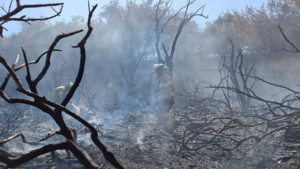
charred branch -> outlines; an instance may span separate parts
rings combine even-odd
[[[37,77],[37,78],[33,80],[31,86],[32,84],[33,92],[38,93],[36,87],[39,82],[40,82],[47,72],[50,66],[50,61],[52,53],[55,47],[60,40],[64,38],[72,36],[83,31],[84,30],[77,30],[79,31],[75,31],[67,34],[63,34],[56,37],[54,41],[49,48],[46,58],[46,61],[44,67]]]
[[[100,167],[96,165],[86,153],[82,153],[85,151],[81,151],[82,149],[75,143],[69,140],[66,140],[68,141],[58,143],[50,144],[44,146],[38,149],[37,149],[22,153],[23,154],[19,157],[8,157],[1,154],[0,155],[0,161],[4,162],[7,166],[8,167],[12,168],[29,161],[43,154],[49,153],[54,151],[57,150],[70,150],[74,155],[82,164],[88,168],[99,169]]]
[[[4,145],[3,144],[8,142],[18,137],[21,137],[24,144],[25,143],[31,145],[45,145],[42,143],[28,141],[22,133],[17,133],[19,134],[15,134],[15,135],[8,138],[4,140],[0,141],[0,145]]]
[[[14,10],[11,11],[13,0],[10,3],[8,10],[7,12],[2,6],[2,10],[5,11],[6,14],[0,17],[0,35],[3,39],[3,30],[9,31],[4,27],[3,26],[4,24],[10,21],[20,21],[29,23],[29,21],[42,21],[51,19],[56,17],[60,15],[62,11],[63,7],[64,4],[62,3],[43,4],[22,5],[20,0],[17,0],[15,1],[17,6]],[[54,15],[42,18],[31,18],[27,17],[24,15],[18,18],[14,18],[13,16],[19,13],[23,10],[26,9],[41,8],[44,7],[51,7],[55,13]],[[52,8],[57,6],[61,6],[60,7],[59,11],[55,10],[56,9]]]
[[[13,11],[9,12],[7,12],[7,14],[0,17],[0,22],[2,21],[1,25],[4,23],[2,22],[13,21],[36,21],[47,20],[51,19],[60,15],[62,11],[64,3],[60,3],[44,4],[39,4],[25,5],[21,5],[21,4],[20,0],[16,0],[17,6]],[[60,10],[58,12],[55,10],[54,9],[55,14],[51,16],[44,18],[26,18],[26,16],[22,16],[19,18],[13,18],[11,17],[21,12],[22,10],[30,8],[34,8],[49,7],[54,7],[56,6],[60,6]]]
[[[85,61],[86,57],[85,44],[92,32],[91,21],[92,16],[97,6],[96,4],[91,10],[89,7],[89,16],[87,26],[88,26],[88,30],[86,34],[76,47],[80,48],[80,53],[81,55],[79,71],[73,86],[61,104],[57,104],[48,100],[44,97],[38,95],[37,88],[38,83],[41,81],[46,74],[50,66],[50,60],[53,51],[57,51],[54,48],[61,39],[74,35],[83,31],[84,30],[75,31],[70,33],[57,36],[51,45],[48,51],[44,53],[35,61],[29,63],[24,49],[22,49],[25,61],[25,64],[22,65],[15,69],[14,68],[18,60],[11,66],[6,61],[0,53],[0,63],[2,63],[9,73],[7,80],[11,76],[17,86],[18,91],[34,99],[34,101],[16,98],[10,98],[3,92],[8,80],[3,83],[1,89],[0,93],[3,99],[9,103],[21,103],[33,106],[49,114],[61,129],[57,132],[52,133],[41,140],[47,139],[55,134],[59,134],[65,137],[68,141],[55,144],[51,144],[35,150],[27,152],[22,156],[17,158],[9,158],[4,156],[0,156],[0,161],[4,162],[9,167],[13,167],[29,161],[38,156],[46,153],[61,149],[70,150],[81,163],[87,168],[99,168],[88,155],[85,150],[75,143],[76,133],[72,135],[71,133],[72,129],[66,125],[62,115],[62,111],[66,112],[70,116],[77,120],[91,130],[91,138],[94,143],[102,152],[106,160],[112,164],[115,168],[123,168],[111,152],[107,150],[107,148],[98,138],[98,132],[92,125],[79,116],[64,107],[69,101],[73,95],[81,80],[84,72]],[[32,80],[30,75],[29,64],[37,63],[44,54],[47,54],[45,64],[42,70],[39,74],[36,79]],[[27,81],[31,91],[25,90],[22,85],[15,71],[19,70],[24,67],[26,67],[27,75]],[[5,23],[9,17],[13,15],[21,10],[25,8],[31,8],[40,7],[41,5],[22,6],[19,1],[17,1],[18,5],[17,9],[1,18]],[[30,19],[26,20],[24,16],[21,21],[31,21]],[[54,4],[44,5],[45,6],[50,6]]]
[[[285,40],[294,48],[294,51],[289,50],[285,48],[281,48],[284,50],[290,52],[296,53],[300,53],[300,51],[296,46],[296,45],[289,40],[286,36],[281,27],[278,25],[278,27]]]

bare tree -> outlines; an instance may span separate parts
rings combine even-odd
[[[88,128],[91,132],[91,138],[93,142],[102,152],[106,160],[116,168],[124,168],[116,159],[112,152],[108,151],[106,146],[98,139],[98,132],[92,125],[82,118],[65,107],[73,96],[81,81],[84,73],[86,56],[85,45],[93,30],[91,23],[91,19],[94,12],[97,7],[97,4],[91,8],[89,3],[89,15],[87,24],[88,30],[79,43],[71,47],[80,49],[80,58],[79,69],[74,84],[66,96],[60,104],[54,103],[45,97],[40,95],[37,89],[38,84],[44,77],[46,75],[51,64],[51,58],[53,51],[58,51],[55,47],[61,39],[69,37],[84,31],[80,30],[68,33],[64,33],[57,36],[47,51],[40,56],[36,61],[28,62],[25,50],[22,48],[23,55],[25,63],[18,67],[15,67],[18,62],[18,57],[13,65],[9,64],[1,53],[0,56],[0,63],[5,67],[8,72],[6,77],[0,88],[0,95],[7,103],[14,104],[25,104],[36,108],[50,115],[59,127],[60,129],[40,140],[44,140],[56,134],[63,136],[66,140],[52,144],[48,144],[42,147],[23,153],[17,157],[11,158],[7,156],[0,154],[0,161],[4,163],[8,167],[14,167],[31,160],[43,154],[55,151],[56,150],[70,150],[76,158],[87,168],[102,168],[95,163],[84,149],[78,144],[71,131],[70,127],[67,126],[63,118],[63,113],[67,114]],[[50,19],[59,15],[63,7],[63,3],[49,4],[21,5],[20,0],[16,0],[17,8],[11,11],[12,0],[10,6],[5,15],[0,17],[1,27],[0,31],[2,36],[3,29],[5,29],[2,25],[10,21],[20,21],[24,22],[46,20]],[[39,8],[41,7],[51,7],[56,12],[53,16],[42,18],[27,18],[23,16],[19,18],[14,18],[13,16],[26,8]],[[17,87],[17,91],[26,96],[26,98],[12,98],[5,93],[5,89],[11,77]],[[38,63],[40,58],[45,56],[46,60],[43,68],[36,78],[32,78],[30,70],[30,64]],[[26,68],[27,76],[26,74],[26,79],[29,89],[25,89],[18,76],[15,71],[22,70],[22,68]],[[57,12],[53,7],[56,6],[61,6],[60,11]]]
[[[43,4],[39,4],[23,5],[21,4],[21,0],[16,0],[16,4],[17,6],[16,8],[12,10],[12,4],[14,1],[15,0],[11,0],[8,10],[7,10],[3,7],[0,8],[6,13],[6,14],[0,17],[0,35],[3,39],[3,30],[9,31],[2,25],[10,21],[18,21],[25,22],[29,23],[29,21],[42,21],[51,19],[56,17],[60,15],[62,11],[63,7],[63,3],[59,3]],[[27,9],[37,8],[41,8],[42,7],[51,7],[55,13],[51,16],[40,18],[42,17],[34,18],[30,18],[25,15],[24,15],[20,17],[14,17],[14,16],[22,11],[22,10]],[[59,11],[55,10],[54,7],[55,7],[58,6],[60,7]]]
[[[186,5],[182,7],[174,14],[170,16],[168,16],[173,1],[171,0],[166,1],[162,0],[158,0],[160,1],[156,4],[156,10],[155,19],[156,23],[155,32],[156,37],[155,35],[156,40],[155,45],[156,51],[158,58],[158,63],[163,63],[167,65],[172,72],[173,68],[173,64],[172,60],[174,56],[176,45],[182,31],[184,27],[190,20],[196,16],[200,16],[205,18],[209,18],[207,16],[203,15],[203,12],[205,5],[204,5],[200,7],[194,12],[189,14],[188,12],[189,8],[196,0],[188,0]],[[159,45],[160,45],[160,40],[161,36],[163,33],[165,28],[169,22],[177,16],[181,16],[183,18],[182,19],[179,25],[174,38],[171,45],[171,49],[170,52],[164,43],[163,41],[162,43],[162,47],[164,52],[165,58],[166,59],[163,59]],[[160,7],[164,4],[166,7],[162,8]],[[183,10],[183,14],[182,16],[180,15]]]
[[[255,68],[256,64],[255,60],[249,65],[246,64],[244,60],[244,55],[242,50],[242,46],[238,48],[237,53],[232,40],[228,39],[230,43],[231,49],[230,54],[226,54],[228,53],[219,51],[220,60],[219,67],[220,81],[218,86],[231,86],[236,89],[244,92],[250,95],[256,81],[254,78],[251,82],[249,76],[255,76],[256,73]],[[227,107],[233,111],[232,109],[234,102],[238,102],[239,106],[243,112],[248,112],[249,108],[251,108],[251,97],[249,97],[240,93],[236,93],[233,97],[229,92],[229,90],[225,90],[221,89],[226,103]]]

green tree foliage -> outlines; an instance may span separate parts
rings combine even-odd
[[[297,44],[300,44],[299,38],[293,36],[300,33],[300,30],[298,24],[300,20],[300,16],[299,9],[300,11],[299,1],[295,0],[269,0],[267,4],[263,4],[260,8],[255,8],[251,6],[247,6],[244,10],[240,11],[234,10],[225,12],[215,21],[207,24],[207,26],[204,31],[208,39],[208,43],[205,45],[211,46],[215,46],[214,50],[222,47],[223,41],[230,37],[236,44],[245,46],[245,52],[250,54],[257,53],[263,54],[277,52],[286,44],[278,29],[278,25],[283,26],[288,37],[291,37],[291,40]]]
[[[112,1],[107,5],[103,7],[103,11],[99,15],[98,22],[102,23],[103,29],[98,31],[102,32],[95,33],[102,37],[104,43],[102,43],[103,47],[102,47],[106,54],[106,57],[116,58],[122,61],[128,61],[137,59],[143,52],[144,47],[148,39],[150,38],[154,28],[152,22],[152,16],[153,12],[152,7],[152,1],[145,1],[139,4],[133,1],[128,1],[124,6],[120,5],[118,1]]]
[[[175,58],[206,57],[213,56],[217,56],[217,51],[226,50],[227,38],[231,38],[236,45],[243,45],[246,53],[251,54],[264,54],[277,52],[286,44],[278,29],[277,25],[281,25],[287,35],[296,45],[300,44],[299,38],[293,35],[300,34],[299,24],[300,18],[300,6],[298,0],[270,0],[259,8],[247,6],[241,11],[234,10],[225,12],[212,22],[208,22],[205,28],[202,31],[194,21],[190,21],[184,28],[176,46],[175,54]],[[92,56],[88,62],[95,63],[99,58],[108,63],[131,63],[139,59],[142,54],[144,59],[153,59],[156,55],[154,44],[153,36],[155,28],[155,9],[156,1],[152,0],[146,0],[140,3],[135,1],[129,0],[123,5],[117,0],[111,0],[102,10],[93,22],[95,26],[93,35],[87,45],[88,54]],[[76,30],[82,28],[85,20],[80,16],[73,16],[69,22],[63,21],[54,23],[46,22],[34,22],[32,26],[26,23],[22,23],[22,33],[14,34],[0,41],[0,45],[5,49],[2,53],[8,56],[15,56],[21,52],[21,50],[14,50],[20,46],[23,46],[29,54],[29,59],[35,59],[39,53],[46,51],[56,34],[70,30]],[[166,27],[161,37],[161,41],[165,43],[168,50],[170,50],[170,46],[183,15],[179,14],[170,21]],[[69,50],[64,50],[62,55],[69,62],[76,58]],[[171,9],[164,17],[164,21],[177,12]],[[159,8],[159,13],[161,13],[171,5],[166,3]],[[59,48],[68,49],[67,43],[60,43]],[[67,41],[73,41],[79,37],[74,36]],[[89,68],[98,67],[95,65],[90,65]],[[36,37],[44,36],[42,40]],[[27,50],[27,46],[31,46],[31,48]],[[31,29],[34,25],[35,29]]]
[[[102,10],[93,21],[94,29],[93,35],[87,45],[87,52],[91,56],[87,62],[92,64],[88,68],[99,68],[94,63],[98,61],[100,57],[103,62],[119,64],[122,63],[131,64],[143,55],[142,59],[153,59],[156,55],[154,44],[155,16],[156,10],[155,6],[157,2],[150,0],[146,0],[140,3],[130,0],[123,5],[117,0],[111,0],[108,4],[102,7]],[[85,19],[80,16],[73,16],[70,21],[61,21],[53,23],[47,22],[34,22],[30,25],[25,22],[21,24],[21,32],[10,36],[0,41],[0,44],[4,49],[2,53],[8,56],[15,56],[21,52],[20,45],[26,49],[30,60],[36,59],[40,53],[45,52],[57,34],[70,30],[85,29],[84,25]],[[198,36],[200,32],[197,24],[192,20],[185,26],[176,46],[176,58],[184,58],[198,55],[197,51],[200,46]],[[169,22],[162,36],[162,40],[168,49],[173,39],[179,24],[182,19],[182,14],[179,14]],[[63,41],[58,44],[58,48],[65,50],[54,55],[64,58],[60,63],[54,63],[59,67],[67,62],[73,62],[72,60],[76,58],[71,51],[69,46]],[[174,15],[175,11],[171,9],[164,17],[165,20]],[[64,41],[73,42],[80,36],[74,36]],[[162,11],[170,4],[166,4],[158,10]],[[104,66],[102,71],[105,72],[106,68]],[[20,50],[14,50],[19,48]]]
[[[90,78],[84,80],[87,86],[93,87],[97,84],[104,83],[114,74],[119,72],[119,64],[126,68],[131,68],[133,63],[141,57],[145,60],[155,59],[156,53],[154,45],[155,17],[156,10],[155,6],[156,2],[152,0],[146,0],[140,3],[133,1],[127,1],[122,5],[117,0],[112,0],[107,4],[93,21],[94,29],[93,33],[86,45],[86,49],[88,57],[87,62],[87,67],[85,73],[90,74],[84,78]],[[85,28],[85,19],[81,16],[73,16],[70,21],[44,22],[32,22],[31,25],[25,22],[21,23],[21,31],[8,37],[6,37],[0,41],[1,51],[4,56],[9,56],[8,62],[13,63],[16,56],[21,54],[21,47],[25,48],[29,61],[36,60],[40,54],[48,50],[56,35]],[[41,82],[44,89],[39,91],[44,91],[44,95],[47,96],[51,90],[57,86],[62,85],[74,78],[78,65],[79,53],[73,51],[69,44],[79,41],[80,35],[76,35],[62,41],[57,45],[57,49],[62,49],[62,52],[53,52],[53,58],[57,57],[61,59],[53,59],[51,63],[52,65],[48,75],[50,77]],[[194,22],[190,22],[185,26],[176,48],[177,57],[189,57],[198,43],[195,37],[192,41],[191,38],[198,33],[198,25]],[[172,47],[168,45],[172,42],[182,15],[178,15],[169,22],[162,37],[168,49]],[[36,70],[41,70],[40,64],[32,66],[32,75],[35,76]],[[175,11],[171,9],[164,19],[166,19],[173,15]],[[162,11],[167,6],[163,6],[158,10]],[[97,77],[104,77],[108,79],[101,79]],[[24,62],[21,57],[19,62]]]

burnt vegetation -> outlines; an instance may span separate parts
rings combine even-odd
[[[73,16],[71,22],[57,22],[53,24],[49,20],[60,16],[63,9],[64,3],[52,3],[23,5],[20,0],[13,0],[1,7],[0,26],[0,83],[0,167],[7,168],[176,168],[299,168],[300,118],[299,96],[297,74],[299,57],[299,29],[293,25],[300,20],[298,1],[292,0],[281,1],[271,0],[260,8],[249,7],[243,12],[235,11],[224,13],[215,21],[207,23],[205,29],[200,29],[194,19],[206,19],[205,6],[197,6],[196,0],[188,0],[184,6],[177,10],[172,9],[173,1],[163,0],[154,1],[148,0],[139,4],[134,1],[127,1],[123,7],[118,1],[112,1],[103,7],[99,15],[95,14],[97,6],[87,2],[88,17]],[[159,90],[159,82],[152,67],[156,63],[167,65],[173,78],[176,93],[174,106],[168,114],[179,123],[172,133],[161,129],[157,113],[157,101]],[[50,8],[54,14],[43,17],[29,17],[19,14],[24,10],[34,10],[40,8]],[[74,82],[60,103],[53,99],[52,94],[55,87]],[[21,32],[5,36],[6,25],[14,21],[21,22]]]

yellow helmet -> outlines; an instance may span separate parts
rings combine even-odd
[[[163,68],[164,69],[168,68],[163,64],[155,64],[153,65],[156,70],[159,69]]]
[[[71,82],[70,81],[67,85],[68,87],[72,87],[74,84]]]

